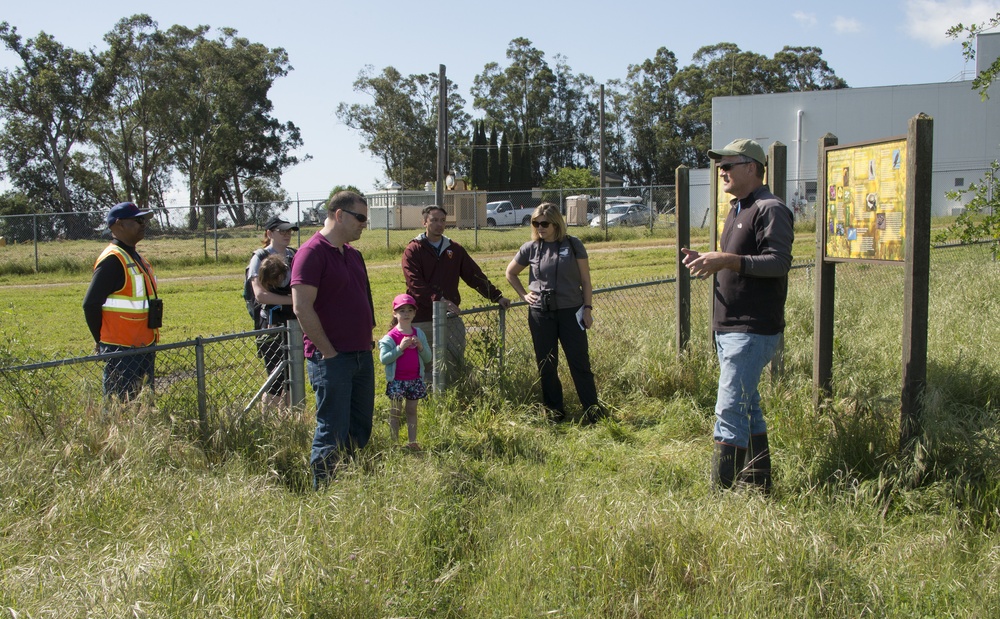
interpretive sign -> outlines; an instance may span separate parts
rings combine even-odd
[[[835,260],[903,261],[905,257],[906,157],[907,139],[903,137],[884,141],[828,148],[825,152],[825,164],[827,184],[825,198],[825,258]]]

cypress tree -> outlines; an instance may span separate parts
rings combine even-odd
[[[489,178],[488,163],[487,140],[485,132],[485,124],[481,121],[473,121],[473,137],[470,176],[471,184],[473,188],[481,190],[487,188]]]
[[[501,175],[500,171],[499,152],[497,141],[497,129],[495,125],[491,128],[489,142],[488,167],[488,176],[487,187],[488,191],[498,191],[500,186],[500,181]]]
[[[500,180],[500,185],[499,189],[502,191],[509,191],[511,187],[510,182],[510,160],[509,153],[510,153],[508,132],[506,130],[503,135],[500,147],[499,156]]]

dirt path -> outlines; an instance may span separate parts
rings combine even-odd
[[[635,246],[631,245],[616,247],[607,247],[588,249],[588,253],[593,254],[609,253],[632,250],[641,251],[669,249],[675,246],[671,241],[660,244]],[[80,281],[43,283],[15,284],[0,284],[0,289],[51,288],[84,285],[88,281],[81,279]],[[207,281],[233,279],[239,273],[223,274],[197,276],[186,276],[158,278],[160,282]],[[476,258],[477,262],[508,261],[513,252],[487,254]],[[380,270],[400,267],[397,263],[383,263],[369,266],[369,270]]]

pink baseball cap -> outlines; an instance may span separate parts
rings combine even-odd
[[[392,304],[392,308],[394,311],[400,307],[406,305],[410,305],[416,309],[416,302],[414,298],[410,295],[406,293],[402,293],[395,297]]]

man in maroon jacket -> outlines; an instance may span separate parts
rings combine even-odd
[[[463,363],[466,340],[465,326],[459,315],[461,300],[459,289],[460,279],[483,296],[505,308],[509,307],[510,301],[489,280],[478,265],[460,244],[444,236],[446,212],[441,206],[433,205],[422,210],[424,231],[410,242],[403,253],[402,266],[407,286],[407,292],[417,301],[417,309],[413,324],[429,335],[433,347],[433,302],[446,301],[448,309],[446,361],[447,373],[446,384],[450,384],[460,375],[459,371]]]

